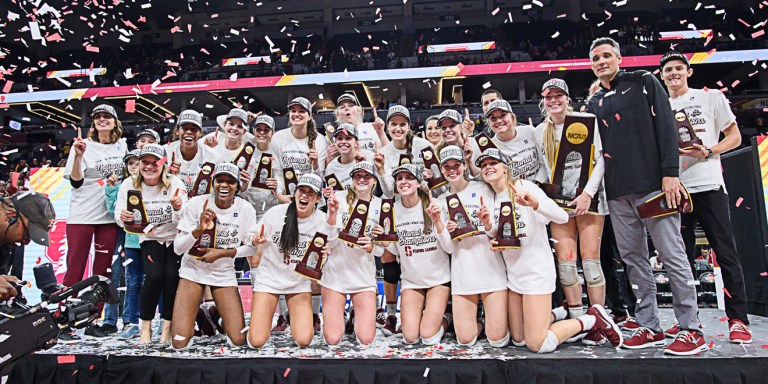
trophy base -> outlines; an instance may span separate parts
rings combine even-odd
[[[188,255],[193,257],[198,258],[206,254],[204,252],[198,248],[191,248],[187,253]]]
[[[264,183],[252,183],[250,187],[250,188],[262,190],[273,190]]]
[[[583,192],[583,188],[577,188],[576,195],[572,197],[562,194],[562,185],[543,183],[541,188],[557,205],[566,210],[574,210],[574,206],[568,206],[568,204]],[[598,213],[598,199],[593,198],[588,209],[589,213]]]
[[[375,242],[386,243],[397,242],[398,238],[396,234],[391,234],[387,235],[380,235],[376,237]]]
[[[690,199],[688,192],[686,188],[686,195],[676,209],[670,208],[667,207],[665,194],[661,193],[655,196],[643,203],[637,206],[636,210],[640,219],[655,218],[677,213],[689,213],[693,211],[693,205]]]
[[[451,235],[451,239],[454,240],[458,240],[476,235],[481,233],[483,232],[479,230],[474,227],[475,226],[471,226],[460,230],[458,229],[454,231]]]
[[[358,237],[355,237],[345,232],[341,232],[338,236],[339,240],[341,240],[345,242],[356,246],[361,246],[358,242]]]
[[[497,239],[498,244],[497,244],[495,248],[509,249],[513,249],[520,248],[521,246],[521,242],[519,238],[517,237],[513,237],[511,238],[501,239]]]
[[[437,179],[434,178],[427,181],[428,188],[431,190],[441,187],[447,184],[449,182],[442,177]]]
[[[293,271],[298,274],[315,281],[320,281],[322,274],[322,270],[317,270],[309,268],[301,264],[297,264],[296,269]]]
[[[124,229],[126,232],[134,234],[143,235],[148,233],[145,231],[149,224],[144,223],[146,224],[125,224]]]
[[[703,143],[701,139],[698,138],[693,140],[684,142],[679,142],[679,148],[685,150],[695,149],[694,143],[696,145],[703,145]]]

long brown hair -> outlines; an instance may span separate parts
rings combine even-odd
[[[550,115],[545,106],[545,101],[543,98],[539,104],[540,110],[546,124],[543,136],[543,147],[547,162],[552,170],[554,165],[557,147],[556,127]],[[567,101],[566,114],[571,114],[574,110],[570,103],[570,98],[567,97]]]
[[[424,219],[423,234],[427,234],[431,233],[431,228],[433,224],[431,219],[429,215],[428,215],[426,211],[430,204],[430,200],[429,193],[431,192],[424,192],[421,188],[417,188],[417,194],[421,202]]]
[[[101,143],[102,144],[113,144],[117,142],[122,137],[123,133],[123,128],[121,122],[116,117],[112,117],[115,119],[115,125],[110,132],[110,141],[107,143]],[[89,132],[87,136],[90,139],[95,142],[100,143],[96,127],[95,126],[95,121],[92,120]]]

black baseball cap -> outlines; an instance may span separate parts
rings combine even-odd
[[[36,243],[45,246],[49,246],[49,230],[51,229],[56,218],[55,211],[49,199],[41,193],[19,192],[11,196],[11,201],[17,212],[27,219],[30,239]]]
[[[690,68],[690,64],[688,59],[685,55],[680,52],[672,50],[666,53],[661,56],[660,63],[660,68],[664,67],[666,63],[677,60],[681,61],[685,64],[687,68]]]

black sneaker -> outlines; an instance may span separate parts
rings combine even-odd
[[[114,325],[104,324],[100,326],[95,324],[88,327],[85,331],[84,336],[91,338],[96,338],[98,339],[107,338],[116,333],[117,333],[117,327]]]
[[[76,334],[74,329],[70,327],[65,328],[61,328],[59,334],[58,338],[58,342],[62,344],[74,344],[82,342],[82,338]]]

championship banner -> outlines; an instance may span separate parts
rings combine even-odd
[[[450,44],[428,45],[426,47],[427,53],[443,53],[460,52],[473,51],[492,50],[496,49],[496,45],[495,41],[490,41],[486,42],[481,42],[459,43]],[[421,53],[421,47],[418,52]]]
[[[94,68],[92,69],[78,69],[70,70],[48,71],[46,76],[48,79],[59,78],[72,78],[79,77],[98,76],[106,74],[107,72],[106,68]]]
[[[713,29],[704,29],[702,30],[686,30],[678,31],[660,32],[660,40],[673,40],[696,39],[704,39],[709,38],[713,36]]]

